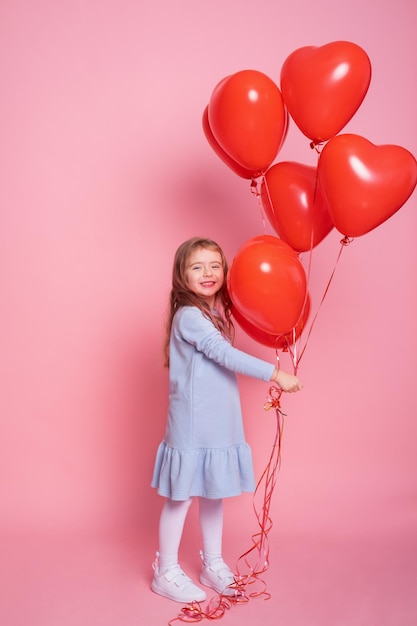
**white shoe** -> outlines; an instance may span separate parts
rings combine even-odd
[[[235,596],[238,592],[235,586],[236,581],[233,573],[221,557],[220,558],[214,559],[210,562],[204,565],[204,559],[200,577],[200,582],[205,585],[213,588],[216,592],[225,596]],[[201,556],[203,558],[202,553]]]
[[[194,584],[190,578],[185,574],[178,564],[174,565],[163,573],[159,573],[158,564],[158,559],[153,563],[154,575],[151,585],[151,590],[158,594],[166,597],[174,601],[185,603],[190,603],[194,601],[199,602],[203,602],[206,598],[206,593],[201,588]]]

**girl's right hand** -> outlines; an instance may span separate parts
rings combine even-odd
[[[302,385],[297,376],[275,368],[274,372],[271,378],[271,381],[276,382],[279,386],[284,392],[296,392],[302,389]]]

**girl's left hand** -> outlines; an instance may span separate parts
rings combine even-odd
[[[281,389],[285,392],[293,393],[298,391],[302,389],[302,385],[298,377],[294,375],[281,370],[276,369],[271,379],[278,384]]]

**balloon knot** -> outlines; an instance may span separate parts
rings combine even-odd
[[[347,246],[350,245],[353,241],[354,239],[347,236],[344,236],[343,239],[342,238],[340,242],[343,246]]]
[[[251,193],[258,197],[260,196],[260,194],[258,190],[258,185],[256,180],[254,179],[251,180],[250,189]]]
[[[310,148],[315,150],[319,155],[321,151],[321,147],[323,142],[318,142],[312,141],[310,144]]]

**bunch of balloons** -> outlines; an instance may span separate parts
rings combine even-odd
[[[360,46],[348,41],[335,41],[319,47],[307,46],[296,50],[288,56],[281,68],[280,88],[264,73],[254,70],[243,70],[226,77],[217,84],[204,111],[202,123],[205,136],[213,150],[234,173],[253,182],[260,178],[260,197],[266,216],[278,237],[265,235],[253,238],[245,243],[232,261],[229,274],[229,287],[236,319],[248,334],[263,344],[278,348],[294,341],[306,323],[310,307],[307,280],[298,254],[315,248],[334,227],[347,239],[364,235],[391,217],[408,199],[417,184],[417,161],[407,149],[394,145],[375,145],[362,136],[351,134],[338,134],[351,119],[365,98],[371,79],[371,64],[367,54]],[[274,162],[287,136],[290,117],[319,153],[317,167],[294,162]]]

